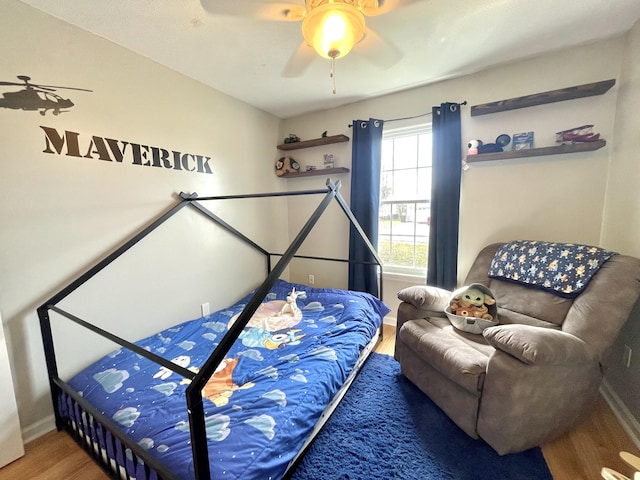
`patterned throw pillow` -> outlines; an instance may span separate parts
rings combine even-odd
[[[617,253],[592,246],[578,244],[545,242],[539,241],[522,240],[508,242],[501,246],[496,253],[489,270],[488,277],[526,284],[548,290],[553,293],[570,298],[577,296],[587,285],[600,266]]]

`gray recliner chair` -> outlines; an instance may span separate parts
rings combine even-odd
[[[574,299],[510,279],[489,277],[487,272],[495,267],[496,254],[506,244],[494,244],[486,247],[479,253],[463,285],[480,282],[492,291],[498,307],[499,325],[486,328],[479,336],[454,329],[443,312],[451,297],[451,291],[428,286],[411,287],[398,292],[401,303],[398,310],[395,355],[401,366],[402,373],[423,391],[469,436],[482,439],[501,455],[525,450],[543,444],[570,429],[591,406],[597,394],[607,363],[609,352],[640,294],[640,259],[616,254],[600,265],[584,289]],[[563,255],[560,248],[543,259],[552,268],[555,255]]]

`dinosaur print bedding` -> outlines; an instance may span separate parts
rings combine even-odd
[[[325,407],[342,385],[357,361],[361,351],[375,335],[389,308],[370,294],[332,289],[316,289],[279,280],[267,296],[203,390],[211,475],[214,479],[277,479],[281,477],[309,435]],[[157,364],[124,348],[119,348],[77,375],[68,383],[77,391],[180,479],[188,479],[194,476],[185,394],[188,380]],[[137,342],[139,346],[194,371],[203,364],[250,299],[250,294],[238,302],[211,315],[177,325]],[[135,477],[135,465],[128,465],[129,474]],[[66,408],[66,415],[73,419],[73,408]]]

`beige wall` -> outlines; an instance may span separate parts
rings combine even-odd
[[[618,77],[624,39],[618,38],[502,66],[480,73],[365,101],[326,111],[284,120],[281,134],[295,133],[303,139],[311,138],[327,128],[331,134],[343,133],[352,136],[348,126],[353,119],[370,117],[390,119],[422,114],[444,101],[467,101],[468,105],[462,108],[462,141],[478,137],[486,143],[492,142],[500,134],[534,130],[536,147],[554,145],[554,132],[589,123],[609,141],[613,139],[613,127],[618,86],[601,96],[476,117],[470,117],[470,105],[494,101]],[[477,252],[487,243],[517,238],[531,238],[599,244],[609,158],[613,149],[609,146],[595,152],[477,163],[463,173],[461,207],[459,276],[461,282]],[[350,167],[350,150],[341,143],[337,165]],[[304,163],[310,154],[320,158],[326,147],[292,153]],[[322,184],[322,176],[310,180],[288,180],[290,189],[304,181],[305,185]],[[296,210],[289,208],[290,226],[300,220]],[[343,193],[348,200],[350,174],[340,177],[346,185]],[[385,300],[391,303],[395,292],[387,289]],[[306,270],[292,272],[301,279],[306,278]],[[337,231],[346,238],[347,230],[341,227]]]
[[[174,196],[181,191],[212,195],[273,191],[283,187],[273,173],[271,158],[274,154],[280,120],[167,69],[100,38],[44,14],[15,0],[0,2],[0,56],[2,60],[2,81],[17,81],[16,75],[29,75],[34,83],[92,89],[92,93],[58,89],[56,93],[75,102],[73,109],[59,115],[0,108],[0,246],[0,307],[9,349],[22,427],[28,437],[37,433],[52,412],[36,308],[44,300],[177,200]],[[199,316],[201,303],[210,302],[212,309],[223,306],[247,293],[266,274],[265,263],[194,212],[185,210],[62,304],[72,312],[133,340],[168,325]],[[211,174],[135,165],[126,156],[122,163],[46,153],[45,135],[40,126],[78,132],[83,156],[93,135],[211,157]],[[286,219],[280,214],[285,204],[244,201],[217,204],[211,208],[268,249],[281,250],[288,244]],[[61,372],[72,373],[88,359],[111,349],[54,315],[54,330],[58,339]],[[0,94],[21,88],[2,87]]]
[[[516,238],[534,238],[601,245],[624,254],[640,256],[639,157],[636,140],[639,123],[637,115],[640,105],[640,65],[637,54],[640,44],[640,23],[631,32],[623,37],[570,49],[506,65],[465,77],[361,102],[330,110],[289,119],[283,122],[280,137],[295,133],[303,139],[315,138],[323,131],[351,136],[349,125],[353,119],[373,117],[387,119],[421,114],[443,101],[469,101],[462,111],[463,142],[474,137],[490,143],[498,134],[534,131],[536,147],[553,145],[555,131],[592,123],[609,145],[594,152],[471,164],[471,168],[463,173],[461,209],[459,272],[460,285],[478,250],[487,243]],[[619,401],[615,408],[632,435],[639,439],[640,397],[640,346],[639,311],[637,307],[612,354],[616,359],[606,377]],[[473,118],[468,114],[471,105],[556,89],[611,78],[617,79],[616,86],[604,95]],[[346,222],[339,211],[334,216],[322,219],[322,228],[306,247],[310,253],[328,249],[335,257],[346,258],[348,250]],[[303,283],[313,273],[317,285],[326,286],[342,281],[346,288],[346,266],[299,260],[291,269],[292,278]],[[322,153],[334,153],[338,166],[350,167],[351,144],[340,144],[290,152],[301,164],[322,165]],[[395,293],[417,280],[391,276],[384,281],[385,301],[395,312],[398,302]],[[305,219],[300,206],[311,200],[294,200],[289,205],[290,237]],[[321,188],[326,177],[285,180],[289,189]],[[631,368],[621,367],[623,345],[629,345],[634,351]],[[342,194],[348,201],[351,179],[349,174],[334,177],[343,182]],[[345,238],[343,243],[329,243],[327,237]]]
[[[601,245],[624,254],[640,256],[640,167],[640,155],[636,144],[640,125],[637,113],[640,109],[640,23],[630,33],[622,37],[569,49],[505,65],[464,77],[356,103],[328,111],[288,119],[282,124],[281,134],[295,133],[303,139],[315,137],[322,130],[351,135],[348,125],[353,119],[370,117],[388,119],[417,115],[430,111],[431,106],[446,101],[469,102],[462,110],[462,129],[463,143],[475,137],[491,143],[499,133],[535,132],[535,147],[554,145],[554,132],[585,124],[592,124],[609,144],[599,151],[525,159],[513,159],[472,164],[462,177],[459,269],[458,281],[461,285],[471,263],[482,246],[492,242],[514,239],[539,239]],[[613,352],[614,364],[607,375],[616,409],[628,430],[636,439],[640,438],[640,346],[640,307],[634,311]],[[605,95],[470,118],[469,106],[613,78],[618,81]],[[394,309],[397,305],[396,292],[408,284],[395,277],[385,280],[385,301]],[[317,267],[305,264],[291,273],[302,282]],[[621,367],[623,345],[629,345],[633,350],[631,368]],[[342,143],[338,162],[340,166],[350,167],[350,150]],[[347,229],[336,222],[336,231],[345,238],[341,254],[347,255]],[[294,208],[289,208],[290,226],[301,220]],[[350,175],[343,175],[342,179],[348,199]],[[305,152],[293,156],[305,162],[311,153]],[[321,184],[320,177],[304,181],[306,185]],[[332,278],[332,272],[324,270],[322,278]]]
[[[640,110],[640,60],[638,53],[640,46],[640,23],[637,23],[626,38],[616,113],[614,142],[605,203],[602,233],[602,244],[606,247],[640,257],[640,179],[640,154],[636,144],[640,127],[640,120],[638,114]],[[613,353],[614,361],[605,378],[614,391],[612,400],[619,404],[623,419],[637,439],[640,438],[640,305],[638,303],[629,321],[621,333]],[[632,349],[631,364],[626,368],[622,359],[625,344]]]
[[[172,194],[185,191],[203,195],[324,188],[325,177],[285,180],[273,176],[273,161],[284,154],[273,147],[291,132],[307,140],[323,133],[352,135],[349,125],[354,118],[398,118],[424,113],[443,101],[468,101],[462,116],[463,140],[478,138],[490,143],[498,134],[535,130],[537,146],[552,145],[554,131],[592,122],[610,145],[596,152],[475,164],[463,174],[460,241],[460,281],[480,247],[489,242],[521,237],[598,244],[638,256],[637,159],[634,142],[638,127],[638,25],[631,35],[494,68],[489,71],[283,121],[168,70],[115,45],[52,18],[14,0],[0,3],[0,49],[3,60],[3,81],[12,81],[18,75],[29,75],[37,83],[88,88],[94,92],[57,91],[77,103],[69,112],[56,116],[0,108],[0,169],[0,308],[7,337],[23,431],[35,433],[51,412],[50,401],[35,307],[174,201]],[[165,325],[199,315],[199,304],[209,301],[213,310],[245,292],[262,273],[261,263],[198,216],[183,212],[66,303],[65,307],[135,339]],[[96,135],[210,156],[213,175],[46,154],[42,125],[79,132],[83,138]],[[210,207],[266,247],[281,251],[299,230],[320,197],[296,197],[288,201],[225,203]],[[610,78],[618,79],[617,85],[603,96],[472,118],[468,106]],[[334,204],[301,253],[346,258],[348,223]],[[61,343],[61,369],[71,372],[109,346],[85,338],[74,328],[55,326]],[[292,279],[306,283],[309,274],[315,275],[317,285],[346,286],[344,263],[324,265],[311,261],[297,261],[291,268]],[[302,164],[322,164],[322,153],[335,153],[337,166],[350,166],[351,143],[290,152]],[[343,182],[342,195],[349,200],[350,174],[335,177]],[[393,306],[398,283],[386,285],[387,302]]]
[[[611,167],[609,173],[602,231],[602,241],[605,246],[640,257],[640,191],[640,150],[637,145],[640,120],[638,116],[640,109],[640,59],[637,52],[640,47],[640,22],[636,24],[625,39],[622,67],[618,88],[619,92],[616,109],[614,142],[612,146]]]

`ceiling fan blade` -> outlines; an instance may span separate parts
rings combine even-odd
[[[363,10],[364,14],[370,16],[374,16],[384,14],[403,6],[410,5],[408,4],[414,3],[421,0],[378,0],[378,4],[377,8],[366,8]]]
[[[309,46],[303,41],[289,59],[282,72],[282,77],[288,78],[292,78],[300,76],[307,70],[311,63],[315,59],[316,54],[313,48]]]
[[[215,15],[224,15],[241,16],[266,20],[295,21],[301,20],[304,16],[306,12],[304,5],[288,3],[263,1],[241,0],[199,0],[205,11]]]
[[[397,47],[383,38],[373,30],[367,27],[365,31],[364,37],[359,43],[354,46],[354,50],[371,62],[377,65],[383,69],[387,69],[394,65],[402,59],[403,55]]]

